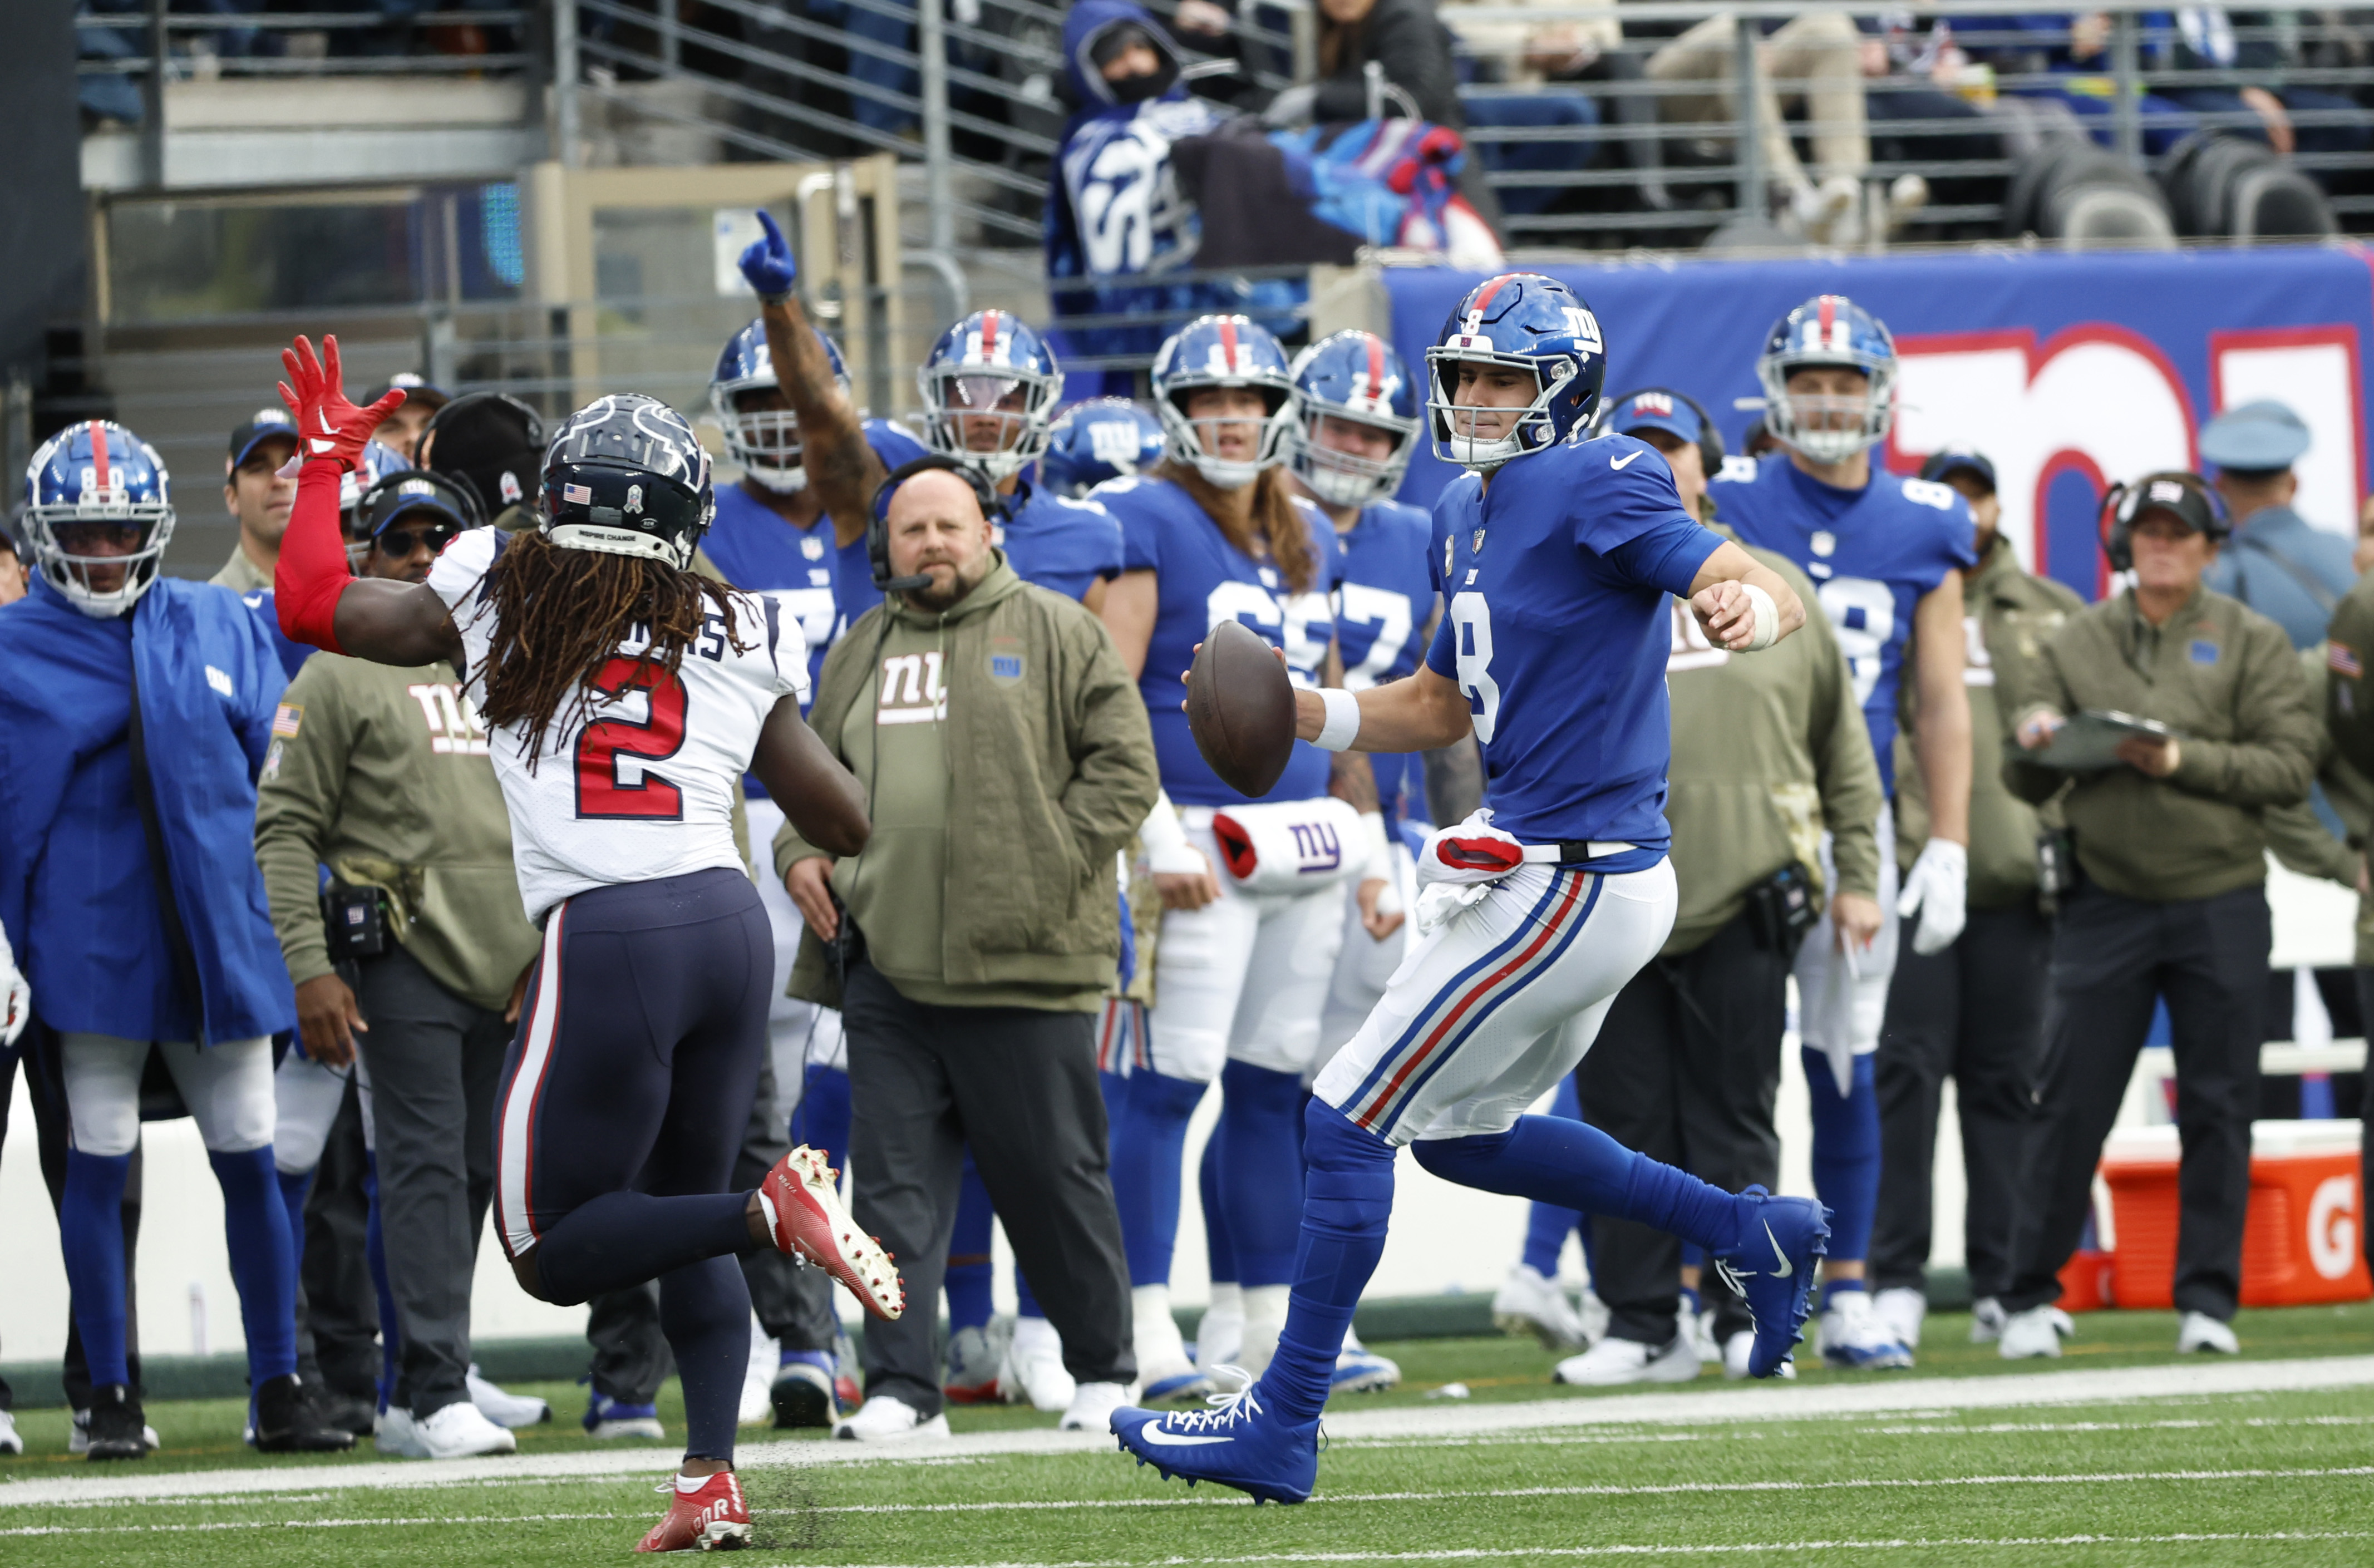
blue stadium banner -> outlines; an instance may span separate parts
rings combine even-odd
[[[2329,246],[2236,251],[2120,254],[2003,251],[1937,256],[1747,262],[1646,262],[1543,268],[1578,290],[1594,310],[1608,341],[1610,394],[1651,383],[1683,389],[1711,408],[1733,451],[1755,415],[1733,402],[1760,394],[1752,363],[1768,331],[1786,310],[1820,292],[1847,294],[1889,324],[1902,357],[1894,431],[1882,457],[1889,468],[1912,473],[1925,455],[1945,445],[1971,445],[1995,462],[2002,489],[2004,530],[2026,560],[2093,598],[2106,582],[2094,527],[2098,499],[2109,484],[2160,468],[2195,468],[2199,426],[2221,409],[2272,396],[2289,404],[2309,427],[2314,442],[2299,465],[2298,510],[2314,525],[2351,538],[2368,483],[2365,416],[2371,390],[2360,346],[2374,337],[2374,250]],[[1475,275],[1438,268],[1386,271],[1396,345],[1416,367]],[[1453,472],[1422,444],[1402,496],[1426,506]]]

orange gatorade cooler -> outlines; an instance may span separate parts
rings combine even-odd
[[[2303,1121],[2264,1120],[2254,1123],[2249,1205],[2242,1258],[2241,1305],[2268,1306],[2363,1300],[2374,1295],[2361,1245],[2365,1217],[2359,1166],[2359,1123],[2353,1118]],[[2171,1308],[2179,1217],[2178,1177],[2180,1148],[2178,1129],[2169,1125],[2117,1130],[2107,1143],[2100,1168],[2112,1198],[2115,1305],[2123,1308]]]

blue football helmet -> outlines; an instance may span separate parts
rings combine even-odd
[[[1756,368],[1765,393],[1764,423],[1773,436],[1818,462],[1839,462],[1885,439],[1890,427],[1897,358],[1891,333],[1882,322],[1843,296],[1825,294],[1806,301],[1780,319],[1771,329]],[[1862,371],[1868,390],[1859,397],[1790,395],[1785,385],[1793,370],[1820,367],[1845,367]]]
[[[127,614],[156,579],[175,523],[167,469],[155,450],[127,428],[112,421],[89,421],[71,426],[42,444],[29,465],[21,522],[24,546],[45,581],[88,616],[105,620]]]
[[[547,450],[542,474],[543,507],[538,527],[556,546],[661,560],[680,569],[687,568],[715,511],[711,459],[688,422],[672,407],[644,394],[606,395],[573,414],[560,427]]]
[[[1436,345],[1427,352],[1430,386],[1428,410],[1436,455],[1470,469],[1491,472],[1512,459],[1550,448],[1586,427],[1604,380],[1605,351],[1600,325],[1588,305],[1569,287],[1544,275],[1505,274],[1476,286],[1455,307]],[[1522,408],[1457,403],[1459,365],[1480,361],[1522,369],[1534,377],[1534,395]]]
[[[1166,438],[1156,415],[1124,398],[1104,397],[1077,404],[1053,420],[1039,465],[1038,485],[1059,496],[1076,499],[1105,481],[1149,471],[1162,461]]]
[[[1287,435],[1294,422],[1295,398],[1292,370],[1282,346],[1271,333],[1243,315],[1205,315],[1187,324],[1162,345],[1154,361],[1151,379],[1157,412],[1166,436],[1166,457],[1193,466],[1211,485],[1222,489],[1240,488],[1280,462]],[[1184,404],[1190,393],[1205,388],[1252,388],[1263,394],[1266,408],[1252,457],[1227,459],[1207,448],[1206,437],[1217,441],[1217,427],[1247,421],[1190,418]]]
[[[797,492],[806,485],[801,441],[795,417],[788,407],[747,412],[738,406],[739,394],[752,391],[776,389],[780,385],[770,360],[762,319],[755,319],[730,340],[722,352],[710,384],[711,409],[723,434],[728,457],[761,486],[781,493]],[[831,339],[818,332],[835,382],[845,397],[852,396],[852,385],[843,357]]]
[[[1017,474],[1045,449],[1051,417],[1061,398],[1064,378],[1058,362],[1039,333],[1011,312],[989,310],[969,315],[944,333],[916,374],[925,416],[925,445],[933,451],[958,460],[997,485]]]
[[[1340,332],[1300,351],[1292,366],[1299,415],[1288,438],[1289,464],[1295,474],[1322,502],[1356,508],[1391,496],[1398,489],[1412,456],[1419,425],[1417,391],[1404,361],[1384,339],[1362,330]],[[1381,460],[1328,446],[1322,421],[1346,421],[1387,433],[1393,442],[1388,455]]]

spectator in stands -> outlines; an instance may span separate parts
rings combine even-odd
[[[2202,429],[2199,440],[2200,458],[2216,469],[2215,488],[2226,509],[2233,537],[2207,574],[2210,589],[2234,597],[2282,626],[2296,649],[2320,642],[2337,603],[2356,580],[2350,538],[2315,527],[2292,509],[2298,484],[2292,465],[2308,451],[2312,437],[2305,423],[2286,404],[2272,399],[2255,401],[2225,412]]]
[[[1992,32],[2024,34],[2017,43],[1996,45],[1980,52],[2000,75],[2052,75],[2054,86],[2017,88],[2021,96],[2058,100],[2092,125],[2094,138],[2105,147],[2114,146],[2115,129],[2112,119],[2116,88],[2111,72],[2112,18],[2107,13],[2068,14],[2043,13],[1992,18],[1972,24]],[[2200,127],[2196,115],[2171,99],[2148,90],[2135,96],[2145,153],[2157,158]],[[2168,41],[2164,31],[2157,31],[2145,41],[2159,58],[2145,68],[2166,64]]]
[[[373,439],[397,452],[408,462],[417,462],[415,448],[421,434],[435,415],[452,401],[449,393],[429,383],[420,374],[407,371],[398,373],[373,393],[371,403],[392,391],[404,391],[405,401],[382,421]]]
[[[1641,57],[1623,51],[1617,24],[1612,16],[1583,22],[1514,23],[1477,20],[1463,14],[1489,0],[1448,0],[1441,16],[1473,59],[1478,84],[1536,91],[1471,91],[1461,95],[1471,140],[1484,167],[1496,173],[1553,174],[1577,172],[1592,165],[1602,149],[1595,131],[1602,114],[1596,100],[1571,84],[1589,79],[1640,80]],[[1659,142],[1651,135],[1624,139],[1628,159],[1641,175],[1642,204],[1661,210],[1672,204],[1659,176]],[[1556,184],[1513,186],[1495,193],[1501,211],[1530,215],[1545,211],[1564,192]],[[1653,127],[1655,101],[1643,94],[1627,94],[1614,100],[1618,116],[1628,126]],[[1561,132],[1554,137],[1503,140],[1490,133],[1499,128]]]
[[[225,471],[224,496],[227,509],[236,521],[240,534],[230,557],[210,580],[241,594],[272,589],[281,538],[287,528],[297,488],[295,479],[280,477],[279,471],[296,452],[298,438],[292,422],[285,409],[263,408],[231,433]]]
[[[1875,1065],[1883,1169],[1870,1257],[1875,1311],[1906,1346],[1919,1345],[1931,1243],[1937,1125],[1945,1080],[1955,1082],[1966,1186],[1965,1249],[1980,1330],[1999,1332],[2016,1219],[2027,1179],[2051,937],[2051,911],[2039,901],[2038,840],[2040,825],[2060,826],[2058,808],[2038,809],[2011,793],[2002,778],[2004,728],[1998,695],[2024,686],[2026,667],[2083,600],[2059,582],[2025,571],[1998,529],[2000,508],[1992,462],[1979,453],[1948,449],[1925,462],[1921,478],[1951,486],[1970,503],[1978,562],[1963,569],[1967,624],[1965,687],[1971,708],[1972,760],[1967,924],[1955,942],[1933,955],[1900,949],[1887,1000]],[[1901,857],[1908,862],[1928,833],[1926,785],[1904,737],[1915,731],[1916,688],[1902,693],[1895,815]]]
[[[2004,140],[1982,110],[1955,89],[1970,67],[1968,56],[1954,41],[1949,24],[1933,20],[1925,32],[1915,29],[1902,14],[1863,22],[1862,57],[1874,158],[1881,164],[1938,165],[1998,160],[2004,157]],[[1910,171],[1898,176],[1889,188],[1891,222],[1901,222],[1933,196],[1949,205],[2002,201],[2006,182],[2002,176],[1928,179]]]
[[[2266,893],[2264,810],[2304,801],[2314,771],[2318,724],[2283,627],[2204,582],[2227,528],[2201,478],[2159,473],[2113,493],[2108,550],[2113,568],[2134,572],[2133,587],[2068,617],[2008,695],[2021,752],[2006,763],[2005,781],[2019,797],[2039,804],[2063,790],[2080,876],[2053,936],[2046,1062],[2028,1215],[2016,1245],[1998,1351],[2005,1358],[2057,1355],[2073,1325],[2052,1304],[2090,1211],[2094,1172],[2159,1000],[2167,1001],[2177,1071],[2175,1112],[2182,1141],[2174,1305],[2181,1316],[2178,1350],[2237,1353],[2234,1332],[2272,932]],[[2074,717],[2106,712],[2135,715],[2166,726],[2165,735],[2132,733],[2118,741],[2114,765],[2074,774],[2035,757]]]
[[[2363,154],[2374,146],[2374,121],[2346,94],[2321,88],[2290,85],[2285,77],[2298,65],[2295,48],[2286,45],[2274,13],[2195,6],[2176,10],[2177,32],[2172,43],[2175,69],[2208,74],[2256,76],[2260,80],[2238,87],[2225,79],[2197,87],[2180,85],[2164,88],[2165,97],[2204,117],[2216,116],[2221,129],[2263,140],[2278,154]],[[2331,170],[2311,170],[2313,175],[2329,185],[2334,177]]]
[[[1861,238],[1861,179],[1870,164],[1861,42],[1853,24],[1839,13],[1816,13],[1795,18],[1772,31],[1758,43],[1758,129],[1763,166],[1786,204],[1788,220],[1816,243],[1851,244]],[[1665,120],[1686,123],[1735,121],[1736,18],[1725,13],[1705,18],[1658,49],[1649,61],[1648,76],[1669,89],[1659,104]],[[1802,103],[1816,165],[1810,176],[1797,156],[1789,123],[1782,115],[1783,101]]]

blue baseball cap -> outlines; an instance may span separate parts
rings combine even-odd
[[[1629,394],[1616,404],[1606,427],[1616,433],[1635,435],[1645,429],[1662,430],[1693,445],[1704,438],[1704,422],[1687,402],[1662,389],[1648,389]]]
[[[2274,473],[2289,469],[2311,444],[2310,431],[2298,415],[2285,404],[2273,400],[2259,400],[2225,411],[2202,429],[2198,448],[2203,461],[2220,469],[2245,472]]]
[[[230,435],[226,474],[239,469],[261,441],[276,438],[288,439],[293,450],[298,440],[298,431],[292,417],[284,408],[274,406],[258,409],[246,422],[236,427]]]
[[[1923,463],[1918,477],[1928,482],[1943,482],[1955,473],[1968,473],[1979,477],[1990,494],[1997,490],[1997,481],[1993,463],[1983,455],[1969,448],[1946,448],[1932,454]]]

